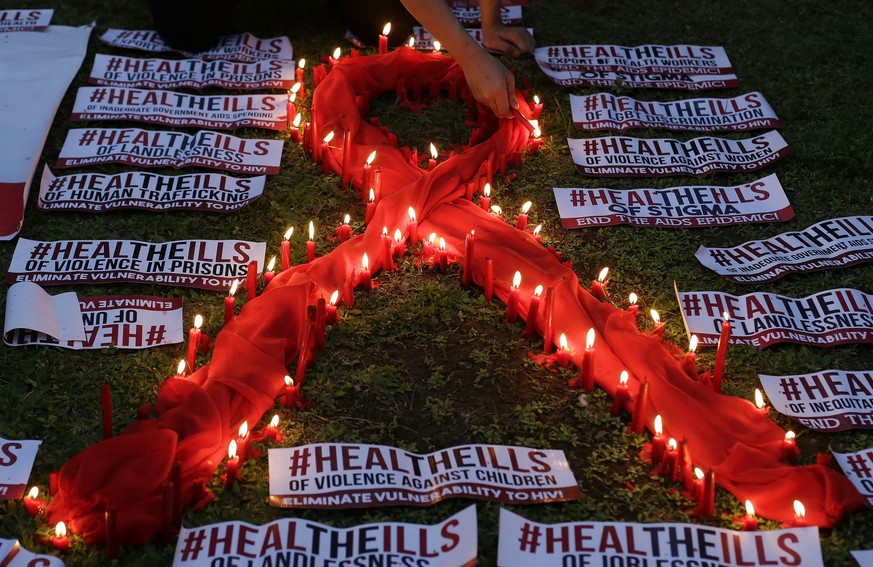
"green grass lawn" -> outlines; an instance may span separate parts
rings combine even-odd
[[[793,155],[758,172],[669,179],[582,179],[570,158],[565,138],[577,135],[570,117],[568,94],[590,94],[598,89],[564,89],[549,82],[532,60],[508,61],[544,101],[545,146],[514,169],[515,181],[497,184],[493,201],[509,212],[532,199],[531,223],[543,223],[544,242],[566,254],[583,283],[610,265],[612,299],[623,306],[630,291],[638,293],[644,310],[655,307],[667,323],[666,337],[685,348],[685,335],[672,287],[675,280],[682,290],[721,290],[738,295],[761,290],[797,297],[841,286],[873,292],[871,265],[792,276],[759,286],[734,285],[701,266],[693,255],[698,246],[731,246],[836,217],[870,213],[873,184],[873,111],[870,104],[873,4],[862,1],[757,1],[632,3],[535,0],[524,16],[540,45],[568,43],[724,45],[743,88],[713,93],[612,89],[646,101],[762,92],[781,118]],[[288,445],[318,442],[357,442],[393,445],[420,452],[466,443],[514,444],[565,450],[583,491],[580,501],[514,509],[535,521],[612,520],[643,522],[687,522],[694,505],[680,496],[674,484],[652,476],[638,454],[647,437],[626,434],[629,416],[610,417],[611,399],[598,390],[579,403],[579,392],[566,389],[567,370],[555,373],[534,364],[527,355],[543,347],[502,322],[502,304],[485,302],[480,290],[463,290],[457,267],[444,274],[421,270],[408,257],[398,272],[379,277],[379,289],[357,295],[355,308],[344,310],[304,388],[312,408],[292,416],[279,408]],[[45,488],[49,473],[100,438],[99,385],[111,383],[117,431],[134,419],[136,407],[153,402],[160,385],[185,352],[182,344],[139,352],[0,347],[0,436],[9,439],[43,439],[31,480]],[[332,175],[322,176],[295,145],[287,144],[281,173],[269,179],[262,199],[232,214],[119,212],[99,214],[39,212],[36,208],[37,186],[32,189],[21,236],[35,240],[92,239],[174,240],[203,238],[267,241],[268,257],[277,253],[282,233],[293,224],[300,231],[313,219],[319,234],[318,254],[328,253],[334,245],[325,239],[347,212],[361,231],[365,206]],[[776,171],[797,214],[790,223],[682,230],[623,227],[563,230],[552,195],[552,187],[664,187],[701,184],[738,185]],[[190,526],[235,519],[259,524],[290,514],[342,527],[381,520],[436,523],[470,504],[456,499],[423,509],[383,508],[343,512],[274,509],[268,506],[266,457],[245,464],[242,485],[226,492],[214,478],[217,501],[184,520]],[[757,374],[800,374],[826,369],[873,370],[873,348],[864,344],[825,348],[779,344],[764,350],[735,346],[729,352],[727,393],[748,398],[758,383]],[[345,43],[344,30],[325,3],[256,1],[237,5],[233,31],[250,31],[259,37],[290,36],[297,56],[313,61]],[[97,21],[83,67],[62,103],[42,156],[52,166],[68,129],[79,125],[68,121],[76,89],[85,85],[95,53],[119,53],[96,39],[108,28],[152,29],[145,3],[74,0],[54,3],[54,24],[77,25]],[[440,103],[417,115],[398,108],[392,94],[373,101],[372,113],[421,154],[431,140],[442,147],[466,142],[471,132],[460,123],[461,104]],[[179,288],[116,284],[50,288],[90,295],[133,293],[184,298],[186,328],[196,312],[205,315],[205,333],[218,334],[222,319],[222,294]],[[849,550],[872,547],[873,513],[865,509],[820,534],[826,565],[852,565]],[[797,431],[803,463],[814,463],[817,452],[862,450],[873,445],[873,435],[860,431],[821,435],[771,411],[778,424]],[[29,518],[17,502],[0,502],[0,537],[17,538],[34,551],[48,551],[38,540],[50,528]],[[499,504],[477,503],[481,564],[496,563]],[[169,565],[174,545],[158,539],[143,548],[123,547],[119,565]],[[719,488],[713,525],[730,527],[742,504]],[[70,565],[108,565],[100,550],[77,541],[65,558]],[[688,139],[697,135],[637,130],[629,135]],[[15,242],[0,243],[0,266],[9,266]],[[291,242],[294,264],[306,259],[302,237]],[[697,357],[702,370],[713,363],[714,348]],[[242,130],[236,136],[273,137],[264,131]],[[45,8],[47,3],[22,0],[15,7]],[[81,171],[117,172],[126,168],[104,166]]]

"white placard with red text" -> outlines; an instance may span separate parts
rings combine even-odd
[[[561,45],[536,48],[534,55],[541,67],[556,71],[579,70],[606,71],[640,75],[652,73],[681,73],[699,75],[720,75],[734,70],[723,47],[713,46],[679,45],[654,45],[650,44],[637,46],[599,45]]]
[[[23,497],[39,446],[43,442],[36,440],[8,440],[0,437],[0,500],[19,499]]]
[[[459,22],[465,25],[481,23],[481,10],[479,6],[463,6],[455,5],[451,7],[452,11]],[[501,22],[506,25],[514,25],[519,23],[522,18],[522,7],[519,5],[501,5],[499,8],[499,14]]]
[[[0,33],[27,31],[43,31],[47,29],[53,16],[53,9],[7,9],[5,10],[0,10]]]
[[[261,60],[249,63],[236,61],[191,59],[178,60],[133,58],[113,55],[96,54],[89,79],[90,83],[105,86],[159,89],[216,87],[248,90],[270,88],[289,89],[295,84],[295,62],[291,60]]]
[[[425,567],[462,567],[475,564],[478,546],[476,507],[470,506],[440,523],[431,525],[391,522],[366,524],[348,528],[338,528],[299,518],[284,518],[259,526],[237,521],[180,529],[172,567],[201,567],[258,565],[267,566],[333,567],[367,565]]]
[[[43,345],[56,346],[77,350],[110,348],[141,349],[183,342],[182,315],[182,297],[168,298],[128,295],[124,296],[103,296],[83,297],[78,300],[80,311],[79,323],[85,332],[82,340],[60,340],[56,336],[38,331],[30,327],[18,326],[12,329],[5,327],[4,343],[9,346]],[[33,308],[27,304],[17,303],[11,308],[23,311]],[[22,282],[14,285],[24,285],[31,282]],[[10,307],[7,301],[7,320]]]
[[[460,497],[516,504],[529,504],[572,500],[580,497],[579,487],[562,451],[491,445],[468,445],[449,448],[429,454],[418,454],[392,447],[373,445],[321,443],[302,446],[269,450],[270,504],[279,507],[336,509],[402,505],[427,506],[448,498]]]
[[[742,131],[767,128],[780,128],[782,125],[772,108],[760,92],[753,92],[733,98],[702,98],[660,102],[656,101],[642,101],[626,96],[617,96],[610,93],[600,93],[584,96],[569,95],[573,120],[577,128],[588,131],[609,130],[623,130],[643,128],[656,128],[680,131],[714,132],[719,131]]]
[[[274,174],[279,172],[283,140],[240,138],[219,132],[205,130],[190,134],[173,131],[159,131],[130,128],[116,129],[83,128],[69,130],[56,164],[57,169],[104,163],[120,163],[143,167],[170,167],[177,168],[196,166],[247,174]]]
[[[829,346],[873,342],[873,296],[857,290],[844,288],[824,291],[803,298],[795,298],[768,293],[755,293],[739,296],[714,291],[692,292],[679,292],[677,287],[676,292],[687,333],[697,335],[701,345],[717,345],[725,311],[729,314],[731,325],[730,344],[755,346],[761,348],[777,343],[788,342],[819,346]]]
[[[197,54],[193,54],[182,51],[177,51],[185,56],[211,60],[229,60],[250,62],[269,59],[288,60],[293,59],[293,49],[289,38],[285,36],[273,38],[260,39],[249,33],[221,36],[216,46],[204,52]],[[164,42],[156,31],[144,30],[123,30],[110,28],[99,38],[104,42],[115,47],[135,49],[151,52],[161,52],[176,51]]]
[[[873,509],[873,449],[869,448],[853,453],[833,453],[837,461],[840,465],[844,473],[852,482],[855,487],[864,499],[867,506]]]
[[[76,283],[106,283],[117,282],[148,283],[225,291],[236,281],[245,279],[251,261],[256,261],[259,272],[263,269],[266,244],[262,242],[223,240],[189,240],[158,243],[124,240],[35,241],[19,238],[6,278],[9,283],[30,281],[45,285],[56,285]]]
[[[711,137],[699,137],[684,142],[668,138],[655,138],[649,139],[617,136],[577,139],[567,139],[573,160],[582,175],[614,177],[700,175],[716,172],[745,172],[757,170],[789,154],[791,150],[779,132],[774,130],[748,139],[739,140]]]
[[[16,283],[9,287],[6,304],[4,327],[4,337],[17,329],[26,329],[64,341],[82,341],[86,338],[79,300],[74,292],[63,293],[52,296],[35,283],[27,281]]]
[[[542,70],[552,81],[561,86],[571,87],[575,86],[592,87],[610,87],[661,89],[695,91],[736,88],[740,86],[736,77],[733,73],[720,75],[702,75],[659,73],[651,73],[640,75],[607,71],[573,70],[557,71],[544,67],[540,64]]]
[[[413,26],[413,32],[414,42],[412,47],[417,50],[426,51],[433,50],[434,46],[434,37],[426,28],[419,26]],[[467,33],[478,43],[483,46],[484,38],[481,28],[466,28]],[[533,28],[526,28],[528,32],[533,36]]]
[[[627,225],[649,227],[687,228],[766,222],[784,222],[794,217],[794,212],[776,175],[772,174],[759,180],[734,187],[714,186],[693,186],[658,189],[645,188],[628,190],[597,188],[553,188],[554,194],[563,226],[569,229],[593,226]]]
[[[854,550],[850,553],[860,567],[873,567],[873,550]]]
[[[808,428],[824,432],[834,432],[852,429],[873,429],[873,372],[863,371],[824,370],[813,374],[782,376],[759,375],[759,379],[772,406],[779,412],[793,418]]]
[[[231,212],[246,206],[260,197],[263,193],[266,177],[262,176],[240,178],[216,173],[200,173],[172,176],[167,176],[139,171],[120,173],[112,175],[89,173],[54,176],[46,165],[41,180],[38,204],[39,209],[53,211],[81,211],[100,212],[133,208],[153,211],[196,210],[215,212]]]
[[[19,544],[17,540],[11,539],[0,538],[0,565],[3,565],[5,560],[11,558],[11,554],[19,548]]]
[[[17,540],[0,540],[0,566],[5,567],[65,567],[64,561],[56,556],[35,553],[22,546]],[[4,542],[12,542],[12,547],[9,554],[4,556]]]
[[[269,94],[202,96],[163,90],[151,90],[114,87],[82,87],[78,89],[71,120],[115,120],[134,121],[180,127],[198,127],[212,129],[232,130],[245,127],[273,130],[284,130],[288,125],[288,106],[285,97]]]
[[[778,567],[824,567],[817,527],[741,532],[704,525],[669,523],[573,522],[554,524],[540,524],[501,508],[497,564],[503,567],[629,566],[646,567],[696,567],[705,566],[732,567],[767,566]]]
[[[868,215],[825,220],[798,231],[787,232],[767,239],[750,241],[731,248],[709,248],[701,246],[694,256],[706,267],[734,282],[741,283],[759,283],[772,281],[790,273],[805,272],[844,267],[873,260],[873,216]]]

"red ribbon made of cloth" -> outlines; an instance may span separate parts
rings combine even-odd
[[[824,465],[794,466],[779,461],[779,448],[785,432],[745,400],[715,393],[711,388],[689,379],[676,357],[661,339],[639,333],[632,316],[597,300],[578,285],[576,275],[530,236],[464,199],[464,183],[479,179],[488,160],[493,170],[496,155],[521,155],[530,134],[520,120],[500,120],[492,137],[453,156],[426,172],[409,164],[380,128],[363,121],[354,98],[367,90],[372,95],[393,91],[398,78],[465,85],[460,68],[448,57],[401,48],[390,54],[342,59],[314,91],[313,108],[319,132],[351,132],[352,184],[361,186],[364,160],[375,148],[382,171],[383,192],[368,230],[339,245],[332,253],[277,275],[262,295],[251,300],[217,337],[211,362],[186,379],[167,379],[156,403],[157,419],[135,422],[119,435],[86,448],[61,468],[58,491],[46,511],[51,523],[62,520],[89,542],[105,542],[104,509],[115,509],[118,541],[142,545],[162,529],[162,495],[174,462],[182,463],[182,503],[187,506],[195,497],[194,482],[208,480],[226,455],[228,443],[244,419],[256,424],[283,390],[288,366],[298,360],[307,329],[307,307],[341,287],[367,252],[373,273],[382,267],[380,236],[382,226],[407,232],[407,208],[416,209],[421,234],[438,233],[457,256],[463,255],[465,236],[475,229],[476,245],[472,279],[479,286],[485,282],[485,258],[492,258],[496,297],[507,301],[514,272],[523,273],[519,311],[524,317],[532,290],[538,283],[553,290],[555,335],[565,332],[576,364],[580,364],[585,332],[592,326],[598,335],[594,367],[597,383],[614,396],[621,370],[629,370],[632,395],[645,379],[650,385],[645,421],[650,427],[656,414],[662,415],[667,435],[686,440],[695,466],[714,469],[718,482],[741,500],[752,499],[760,516],[789,522],[794,516],[793,499],[804,501],[809,525],[832,526],[844,513],[864,506],[858,494],[845,477]],[[341,172],[343,147],[333,147],[325,157],[331,170]],[[543,321],[537,321],[537,331],[543,334]]]

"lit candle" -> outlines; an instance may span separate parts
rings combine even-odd
[[[350,220],[350,215],[346,214],[341,224],[335,231],[338,241],[342,243],[346,241],[350,238],[351,233]]]
[[[375,213],[375,196],[373,188],[369,188],[369,197],[366,205],[365,218],[365,223],[368,224],[370,223]]]
[[[787,431],[782,442],[780,449],[780,460],[789,463],[795,463],[801,454],[796,442],[796,434],[792,431]]]
[[[187,363],[185,359],[181,359],[177,365],[176,374],[171,378],[180,379],[184,379],[186,376],[186,365]]]
[[[236,279],[231,286],[227,297],[225,297],[224,324],[226,324],[233,320],[235,316],[235,298],[234,296],[238,286],[238,281]]]
[[[431,51],[435,54],[439,54],[441,51],[441,44],[438,40],[434,40],[433,43],[433,51]]]
[[[275,271],[276,257],[273,255],[267,265],[267,268],[263,275],[264,279],[265,287],[269,285],[272,280],[275,276]]]
[[[485,275],[483,288],[483,292],[486,302],[491,302],[493,295],[494,274],[493,269],[493,258],[485,258]]]
[[[520,230],[525,230],[527,225],[528,218],[528,214],[527,214],[532,206],[532,201],[526,201],[521,208],[521,213],[517,216],[516,228]]]
[[[423,249],[422,251],[425,259],[431,257],[435,254],[437,234],[433,231],[429,236],[423,243]]]
[[[447,255],[446,243],[444,238],[440,236],[439,241],[439,247],[437,251],[437,262],[441,273],[445,273],[447,270],[447,264],[448,260]]]
[[[329,68],[332,69],[336,66],[341,56],[341,47],[336,47],[331,56],[329,56],[328,61]]]
[[[539,97],[534,94],[533,99],[534,104],[532,110],[532,119],[539,120],[541,116],[543,105],[540,101]]]
[[[245,462],[249,457],[249,430],[248,421],[245,419],[238,429],[238,438],[237,449],[241,462]]]
[[[726,360],[727,349],[731,334],[731,326],[729,318],[729,314],[725,311],[723,314],[724,320],[722,323],[716,355],[715,363],[713,373],[713,387],[716,392],[720,392],[723,379]]]
[[[754,391],[754,401],[757,411],[762,415],[766,415],[769,411],[769,407],[767,407],[765,403],[764,398],[762,391],[757,387]]]
[[[297,83],[304,84],[305,74],[304,68],[305,70],[306,60],[302,57],[298,62],[297,67],[295,71],[295,79]]]
[[[257,261],[251,261],[247,267],[245,285],[247,296],[247,302],[255,298],[257,293],[258,266]]]
[[[694,469],[692,482],[689,495],[691,499],[697,500],[699,502],[703,495],[705,474],[702,469],[695,467]]]
[[[663,459],[666,446],[666,439],[663,434],[663,427],[661,414],[655,416],[653,428],[654,434],[652,442],[652,464],[659,464]]]
[[[329,144],[335,136],[334,131],[330,131],[322,140],[320,155],[321,163],[321,168],[322,174],[328,174],[330,170],[329,161],[330,154],[328,149],[330,148]]]
[[[290,133],[291,141],[294,143],[300,143],[301,141],[300,125],[302,120],[302,115],[298,112],[294,118],[291,124]]]
[[[606,279],[609,271],[609,267],[604,267],[599,273],[598,277],[592,281],[591,290],[592,295],[597,298],[603,300],[606,298],[606,288],[609,282]]]
[[[465,250],[462,279],[462,284],[465,288],[469,288],[472,282],[473,263],[475,247],[475,233],[473,229],[465,238]]]
[[[225,484],[225,488],[231,488],[239,476],[240,457],[237,454],[237,444],[236,440],[231,440],[228,449],[228,459],[226,467]]]
[[[309,121],[306,121],[303,125],[302,148],[305,154],[312,154],[311,131],[311,125]]]
[[[407,45],[410,49],[414,48],[415,44],[415,37],[413,36],[411,36],[408,38]]]
[[[289,89],[287,92],[286,111],[287,129],[291,130],[292,121],[294,116],[297,114],[296,103],[296,94],[292,93]]]
[[[368,256],[365,252],[362,257],[362,267],[360,275],[360,284],[366,289],[371,289],[371,275],[370,273]]]
[[[580,387],[584,388],[588,391],[592,391],[594,387],[594,381],[593,364],[595,333],[594,328],[590,328],[586,335],[586,339],[585,350],[581,361],[579,374],[573,379],[568,382],[569,387],[576,388]]]
[[[56,524],[56,526],[51,540],[53,547],[59,551],[67,551],[70,546],[69,538],[67,535],[67,531],[65,522],[61,521]]]
[[[315,258],[315,248],[314,237],[315,231],[314,226],[314,222],[310,221],[308,226],[308,230],[309,238],[306,243],[307,263],[312,262]]]
[[[372,173],[373,168],[372,164],[376,157],[376,151],[374,150],[369,155],[365,162],[362,173],[361,190],[361,196],[365,195],[367,190],[373,188]]]
[[[501,207],[497,205],[492,205],[491,208],[491,213],[497,216],[502,218],[503,213]]]
[[[629,304],[627,312],[635,316],[636,316],[639,310],[638,299],[638,295],[632,292],[629,295]]]
[[[398,257],[402,257],[406,252],[406,248],[404,242],[403,235],[399,229],[395,229],[393,240],[393,255]]]
[[[433,143],[431,143],[429,148],[431,156],[428,161],[428,170],[432,170],[435,168],[438,155],[437,149]]]
[[[382,32],[378,38],[378,54],[386,54],[388,51],[388,36],[391,30],[391,23],[387,22],[383,28]]]
[[[537,318],[543,290],[543,285],[537,285],[530,299],[526,320],[525,335],[528,338],[532,338],[536,331]]]
[[[39,499],[39,488],[34,485],[23,499],[26,511],[30,517],[35,517],[45,509],[47,502],[43,499]]]
[[[665,452],[658,472],[659,476],[667,478],[672,478],[675,470],[678,456],[678,445],[675,439],[671,437],[667,442]]]
[[[339,294],[339,290],[334,290],[326,306],[326,324],[331,325],[335,325],[338,319],[337,308],[336,304],[338,300]]]
[[[528,154],[532,155],[537,153],[543,141],[541,137],[541,130],[539,126],[535,126],[530,136],[531,136],[528,143]]]
[[[755,509],[751,501],[747,499],[745,502],[745,508],[746,512],[745,516],[741,518],[742,530],[745,531],[756,531],[758,526],[758,521],[755,514]]]
[[[793,525],[796,527],[801,527],[806,526],[805,514],[805,507],[800,500],[793,500],[793,506],[795,514],[795,517]]]
[[[299,404],[301,396],[300,386],[296,385],[295,380],[289,375],[284,376],[285,390],[284,404],[286,408],[290,408]]]
[[[622,410],[629,396],[628,380],[629,376],[627,371],[623,370],[620,375],[619,383],[616,390],[611,411],[611,416],[618,416]]]
[[[714,515],[715,499],[715,475],[712,470],[708,470],[704,475],[702,489],[698,503],[696,514],[697,518],[707,518]]]
[[[534,229],[533,232],[533,236],[536,241],[541,243],[542,241],[541,231],[542,229],[542,224],[538,224]]]
[[[411,244],[416,244],[419,240],[418,229],[418,225],[416,217],[416,213],[413,207],[409,207],[408,212],[409,220],[407,224],[407,230]]]
[[[195,369],[196,357],[197,352],[199,349],[201,334],[202,334],[200,329],[203,322],[203,317],[199,314],[195,316],[193,326],[189,331],[186,360],[187,366],[192,371]]]
[[[277,441],[279,436],[278,426],[279,424],[279,417],[276,413],[266,427],[265,431],[267,438]]]
[[[374,189],[375,201],[377,203],[381,200],[382,190],[382,174],[381,167],[376,167],[372,173],[372,188]]]
[[[634,408],[630,428],[631,432],[638,434],[642,434],[645,424],[645,416],[648,402],[649,382],[644,380],[641,384],[634,401]]]
[[[661,320],[659,313],[654,309],[650,309],[650,315],[653,321],[653,328],[651,334],[654,336],[662,337],[664,332],[665,324]]]
[[[507,303],[505,315],[505,321],[511,324],[515,323],[517,319],[517,310],[519,298],[519,289],[521,281],[521,275],[519,271],[516,271],[514,275],[512,284],[510,290],[510,294]]]
[[[351,152],[352,145],[351,130],[346,130],[343,134],[343,144],[342,148],[343,154],[341,180],[341,186],[346,187],[350,185],[351,181],[351,158],[352,150]]]
[[[491,187],[490,183],[486,183],[483,188],[483,191],[479,198],[479,203],[481,208],[486,211],[491,211]]]
[[[556,353],[556,361],[558,365],[564,368],[568,367],[569,362],[571,357],[571,353],[568,347],[567,339],[565,334],[561,333],[559,340],[559,347]]]
[[[292,225],[283,235],[283,239],[281,243],[281,270],[284,271],[290,269],[290,239],[293,234],[294,229]]]
[[[393,271],[395,268],[393,260],[393,242],[388,233],[387,227],[383,227],[382,233],[380,237],[381,248],[382,250],[383,270],[387,272]]]

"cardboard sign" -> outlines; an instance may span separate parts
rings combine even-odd
[[[780,342],[788,342],[820,346],[873,342],[873,297],[859,290],[842,288],[820,292],[803,298],[794,298],[768,293],[755,293],[739,296],[718,292],[679,292],[677,287],[676,291],[688,335],[697,334],[701,345],[717,345],[725,311],[729,314],[732,328],[729,344],[754,346],[761,348]]]
[[[164,52],[175,51],[187,57],[195,57],[208,60],[227,60],[249,62],[264,60],[293,60],[293,48],[289,38],[285,36],[265,39],[261,39],[249,33],[221,36],[216,46],[204,52],[196,54],[175,50],[165,43],[156,31],[108,29],[100,38],[103,42],[116,47],[142,50],[150,52]]]
[[[563,227],[570,229],[591,226],[608,226],[621,224],[650,227],[685,228],[766,222],[783,222],[793,218],[794,212],[776,175],[772,174],[760,180],[734,187],[712,186],[698,186],[651,189],[557,188],[553,189]]]
[[[428,30],[420,26],[413,26],[413,32],[414,42],[412,46],[414,49],[422,51],[430,51],[434,49],[434,37]],[[484,47],[484,37],[481,28],[465,28],[470,37],[480,45]],[[528,32],[533,36],[533,28],[526,28]]]
[[[464,25],[477,24],[481,24],[481,8],[478,6],[465,6],[453,5],[451,8],[456,18]],[[514,25],[519,23],[522,18],[522,9],[521,5],[501,5],[499,8],[499,15],[502,23],[508,25]]]
[[[703,525],[671,523],[572,522],[556,524],[542,524],[530,521],[505,509],[500,510],[499,544],[497,564],[503,567],[633,566],[644,567],[696,567],[700,566],[743,567],[766,565],[776,567],[824,567],[817,527],[741,532]]]
[[[783,233],[767,239],[749,241],[733,248],[709,248],[701,246],[694,256],[706,267],[734,282],[741,283],[757,283],[773,281],[785,275],[796,272],[808,272],[832,268],[840,268],[873,260],[873,216],[866,215],[833,219],[820,222],[799,231]]]
[[[46,165],[41,180],[38,207],[43,210],[54,211],[80,211],[101,212],[124,209],[140,209],[153,211],[196,210],[215,212],[232,212],[248,205],[263,195],[266,177],[262,176],[243,178],[214,173],[201,173],[173,176],[166,176],[137,171],[110,175],[91,173],[77,174],[55,177]]]
[[[515,504],[543,503],[578,499],[581,493],[562,451],[491,445],[464,445],[422,455],[391,447],[374,445],[321,443],[290,448],[269,449],[270,504],[279,507],[336,509],[399,505],[427,506],[448,498],[461,497]]]
[[[649,44],[631,47],[615,45],[565,45],[542,47],[535,49],[534,55],[541,68],[556,71],[587,71],[610,72],[639,75],[664,73],[673,74],[708,75],[721,75],[734,72],[732,66],[723,47],[687,45],[654,45]]]
[[[779,412],[793,418],[809,428],[824,432],[833,432],[851,429],[873,429],[873,371],[853,371],[825,370],[813,374],[784,376],[759,375],[759,379],[773,407]]]
[[[228,240],[189,240],[158,243],[122,240],[35,241],[19,238],[6,278],[7,282],[33,281],[45,285],[57,285],[75,283],[107,283],[116,282],[149,283],[225,291],[237,280],[245,280],[250,262],[256,261],[259,271],[264,265],[265,243]]]
[[[569,95],[573,120],[577,128],[589,131],[643,128],[706,132],[723,131],[742,131],[766,128],[780,128],[782,125],[772,108],[760,92],[753,92],[733,98],[701,98],[662,102],[654,101],[640,101],[627,96],[617,96],[610,93],[600,93],[584,96]]]
[[[158,131],[129,128],[121,129],[70,129],[56,163],[57,169],[102,163],[120,163],[144,167],[167,167],[180,168],[190,166],[197,166],[239,173],[258,174],[278,174],[284,140],[276,140],[240,138],[214,131],[199,131],[194,134],[188,134],[172,131]]]
[[[865,501],[867,506],[873,508],[873,449],[866,449],[853,453],[841,453],[833,452],[834,456],[846,475],[852,482]]]
[[[617,177],[694,175],[699,176],[714,172],[735,172],[754,171],[789,154],[791,150],[780,134],[774,130],[748,139],[739,140],[711,137],[699,137],[684,142],[668,138],[603,137],[599,138],[567,139],[574,162],[582,175]]]
[[[36,440],[7,440],[0,437],[0,500],[20,499],[24,496],[25,490],[39,446],[43,442]]]
[[[348,528],[337,528],[299,518],[284,518],[259,526],[237,521],[180,529],[173,562],[173,567],[201,567],[258,565],[269,566],[333,567],[366,565],[430,567],[462,567],[475,564],[477,553],[477,522],[475,506],[470,506],[439,524],[427,525],[392,522],[367,524]]]
[[[238,128],[249,127],[280,131],[288,127],[287,105],[286,98],[271,94],[222,96],[201,96],[169,91],[103,87],[82,87],[78,91],[71,117],[72,120],[123,120],[183,127],[199,127],[213,129],[233,130]]]
[[[59,558],[52,555],[37,554],[23,547],[18,540],[0,540],[0,567],[65,567],[64,561]],[[10,542],[9,553],[4,556],[4,551],[8,542]]]
[[[53,15],[53,9],[25,9],[17,10],[14,9],[10,10],[0,10],[0,33],[27,31],[45,31],[49,25]]]
[[[97,53],[89,79],[90,83],[104,86],[123,87],[138,87],[154,89],[189,88],[200,89],[210,86],[232,89],[252,90],[269,88],[289,89],[295,84],[295,63],[291,60],[262,60],[250,63],[237,61],[192,59],[178,60],[131,58]]]

